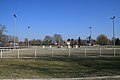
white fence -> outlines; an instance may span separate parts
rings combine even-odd
[[[33,58],[48,57],[54,57],[58,58],[56,57],[60,58],[58,57],[62,58],[60,57],[65,58],[70,58],[75,57],[75,58],[79,57],[77,58],[82,57],[107,57],[116,56],[120,56],[120,48],[113,48],[115,49],[111,48],[73,48],[69,49],[65,48],[41,48],[37,49],[0,49],[0,57],[3,58]]]

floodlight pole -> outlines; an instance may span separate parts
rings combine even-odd
[[[14,16],[14,50],[16,47],[16,42],[15,38],[16,34],[16,19],[17,17],[15,13]]]
[[[89,39],[91,45],[91,28],[93,27],[89,27],[90,31],[90,34]]]
[[[115,57],[115,49],[114,51],[115,47],[115,35],[114,26],[114,22],[115,16],[114,16],[109,19],[112,19],[113,23],[113,45],[114,55]]]
[[[28,26],[28,49],[29,47],[29,32],[30,26]]]

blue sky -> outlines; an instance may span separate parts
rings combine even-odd
[[[61,34],[63,37],[63,39],[71,38],[75,38],[76,40],[80,35],[81,39],[87,39],[85,38],[89,36],[89,27],[92,27],[92,38],[96,39],[97,36],[101,34],[103,34],[107,35],[110,40],[112,37],[112,20],[110,20],[110,17],[115,16],[116,16],[115,21],[115,37],[119,37],[120,39],[120,0],[0,0],[0,24],[5,25],[6,25],[7,29],[7,32],[4,34],[13,35],[14,29],[14,18],[13,16],[14,12],[17,16],[16,27],[16,36],[18,36],[20,40],[24,40],[24,38],[28,37],[28,30],[30,34],[29,33],[30,39],[36,38],[34,39],[42,39],[46,36],[44,35],[48,35],[52,36],[54,34]],[[28,29],[28,26],[30,26],[30,29]]]

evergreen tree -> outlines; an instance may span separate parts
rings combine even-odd
[[[74,39],[71,39],[71,43],[70,44],[73,49],[74,42]]]
[[[81,38],[79,36],[78,41],[78,47],[80,47],[81,43]]]
[[[118,37],[115,42],[115,45],[120,45],[120,39]]]

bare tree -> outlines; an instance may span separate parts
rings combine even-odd
[[[100,45],[107,45],[108,43],[108,39],[106,35],[102,34],[98,36],[97,39],[97,43]]]
[[[45,44],[47,45],[52,44],[53,38],[51,36],[47,35],[47,37],[46,35],[43,41],[44,43]]]
[[[0,36],[4,34],[3,33],[7,31],[6,28],[6,26],[5,25],[1,25],[0,23]]]
[[[1,25],[0,23],[0,42],[2,42],[2,43],[7,41],[3,41],[5,40],[5,35],[3,33],[7,31],[6,28],[6,26],[5,25]]]
[[[54,34],[53,39],[55,43],[59,44],[63,42],[62,36],[59,34]]]

